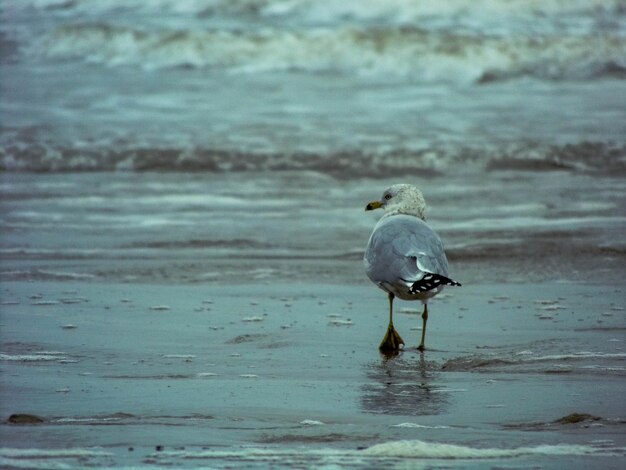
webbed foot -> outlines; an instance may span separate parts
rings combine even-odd
[[[397,352],[401,349],[400,346],[405,344],[401,337],[394,328],[393,324],[389,324],[387,331],[379,347],[379,350],[384,353],[393,353]]]

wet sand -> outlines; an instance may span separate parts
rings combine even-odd
[[[567,283],[535,284],[470,284],[446,291],[431,304],[426,353],[416,351],[421,325],[417,303],[397,302],[395,324],[408,348],[396,357],[383,357],[376,348],[385,331],[387,315],[385,294],[370,285],[331,285],[310,283],[201,285],[114,284],[69,281],[57,283],[4,282],[2,286],[0,365],[3,379],[0,464],[7,468],[47,468],[51,465],[137,467],[280,468],[332,466],[361,468],[412,467],[620,468],[625,453],[626,407],[623,396],[626,373],[624,290],[622,286]],[[44,420],[38,424],[13,424],[5,421],[17,413],[31,414]]]

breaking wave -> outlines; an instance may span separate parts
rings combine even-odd
[[[523,456],[538,455],[546,456],[553,455],[584,455],[603,454],[605,450],[583,445],[543,445],[532,447],[522,447],[506,449],[502,448],[479,448],[461,445],[427,442],[416,440],[408,440],[404,441],[393,441],[375,445],[367,449],[363,452],[370,456],[380,456],[400,458],[460,459],[486,459],[511,458]],[[617,453],[621,454],[624,449],[616,449]]]
[[[78,60],[110,66],[137,66],[147,70],[173,67],[216,68],[245,73],[298,70],[312,73],[337,72],[387,76],[409,77],[430,81],[459,81],[485,83],[528,76],[547,80],[579,80],[602,77],[626,79],[626,38],[618,34],[584,35],[514,35],[505,37],[441,31],[429,31],[416,26],[388,26],[365,27],[348,25],[332,28],[319,27],[305,29],[269,28],[250,30],[147,30],[98,22],[62,25],[35,44],[34,54],[53,60]]]
[[[414,440],[392,441],[374,445],[363,450],[334,449],[330,448],[270,448],[251,446],[242,446],[242,448],[231,448],[200,450],[163,450],[150,454],[150,462],[157,464],[188,466],[188,462],[201,463],[209,463],[241,465],[268,466],[279,468],[341,467],[360,468],[387,467],[401,461],[405,465],[418,464],[423,458],[434,461],[501,460],[510,460],[527,457],[584,456],[596,458],[619,457],[623,456],[625,448],[616,446],[606,446],[551,444],[510,448],[483,448],[464,445]],[[47,464],[52,459],[60,464],[59,468],[73,468],[78,461],[84,466],[119,466],[115,454],[98,450],[76,448],[65,450],[58,450],[1,448],[0,453],[0,461],[3,466],[14,468],[50,468]],[[332,434],[327,436],[320,436],[320,442],[333,441],[342,436]]]
[[[386,177],[401,173],[405,174],[436,175],[447,169],[457,166],[484,168],[491,170],[540,171],[567,170],[623,174],[626,170],[626,145],[595,142],[561,145],[520,144],[503,148],[458,148],[450,147],[414,149],[394,149],[387,151],[358,149],[320,154],[305,152],[283,153],[258,153],[235,150],[200,148],[133,148],[129,149],[107,148],[64,147],[36,141],[31,143],[17,142],[0,148],[0,171],[60,172],[111,171],[148,171],[179,172],[194,171],[221,172],[270,171],[311,171],[347,179],[357,177]]]
[[[493,18],[501,20],[506,17],[537,22],[548,17],[559,17],[564,24],[568,19],[586,17],[596,21],[623,12],[623,2],[618,0],[441,0],[436,2],[409,0],[393,0],[346,2],[330,0],[190,0],[183,2],[176,0],[126,0],[114,4],[109,0],[24,0],[13,6],[29,12],[38,11],[58,13],[71,17],[101,16],[112,11],[125,14],[184,16],[188,19],[208,20],[214,18],[265,21],[281,21],[299,24],[331,24],[356,22],[405,24],[411,22],[431,20],[445,16],[459,20],[468,28],[473,18]]]

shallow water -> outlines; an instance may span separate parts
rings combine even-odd
[[[65,174],[43,175],[4,173],[0,186],[3,222],[1,279],[8,280],[89,280],[100,281],[200,283],[330,281],[347,284],[367,283],[360,260],[369,234],[380,214],[365,212],[364,207],[395,180],[363,180],[341,181],[315,173],[280,172],[255,174],[125,173]],[[513,281],[620,279],[624,274],[624,232],[626,228],[626,191],[623,179],[562,172],[516,174],[495,171],[490,173],[456,174],[418,179],[429,206],[428,220],[443,239],[451,262],[451,275],[463,282],[504,280]]]
[[[409,304],[400,303],[395,323],[409,344],[405,353],[387,359],[376,350],[386,319],[384,295],[370,287],[287,283],[268,291],[265,285],[220,286],[163,286],[69,282],[3,283],[3,315],[1,367],[5,382],[2,414],[31,413],[45,421],[35,425],[1,424],[3,466],[45,468],[57,462],[78,465],[207,467],[237,465],[247,468],[337,465],[356,469],[382,465],[469,466],[500,465],[556,467],[615,466],[624,457],[624,406],[620,399],[625,364],[623,290],[614,287],[571,285],[482,285],[455,290],[432,304],[427,354],[415,351],[420,320]],[[564,308],[546,320],[541,306],[563,304]],[[575,412],[590,416],[559,421]],[[577,300],[568,304],[558,297]]]

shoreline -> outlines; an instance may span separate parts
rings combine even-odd
[[[2,209],[5,226],[2,240],[0,281],[132,282],[214,285],[265,282],[333,282],[350,285],[368,283],[361,264],[363,249],[379,215],[363,213],[364,204],[393,182],[389,179],[337,181],[320,175],[290,173],[260,174],[251,180],[248,174],[35,174],[4,174],[2,181]],[[428,222],[444,241],[452,273],[461,283],[585,281],[620,279],[626,275],[626,250],[622,236],[626,222],[624,215],[625,184],[613,178],[571,173],[529,173],[471,174],[450,173],[443,178],[418,180],[429,206]]]
[[[396,358],[386,359],[376,350],[387,322],[386,297],[374,287],[294,283],[280,284],[280,290],[263,285],[181,286],[84,283],[80,282],[43,283],[2,283],[2,374],[6,379],[0,408],[3,421],[16,412],[40,416],[45,423],[33,425],[2,424],[0,458],[10,465],[26,460],[37,469],[54,452],[70,452],[61,461],[77,463],[81,457],[93,463],[109,462],[114,467],[172,464],[183,467],[242,464],[252,469],[271,463],[283,469],[297,461],[315,465],[326,460],[359,468],[391,459],[395,463],[438,459],[431,449],[440,448],[447,462],[465,467],[487,461],[509,465],[551,462],[580,468],[600,462],[615,465],[624,456],[626,412],[619,398],[625,375],[623,287],[570,284],[485,284],[445,290],[432,304],[425,355],[414,350],[419,334],[418,304],[398,301],[393,322],[410,346]],[[561,455],[507,450],[543,446],[574,446],[551,449]],[[599,418],[564,424],[556,422],[576,412]],[[13,449],[37,449],[48,457],[21,456]],[[312,449],[307,458],[299,448]],[[478,459],[466,460],[472,450]]]

